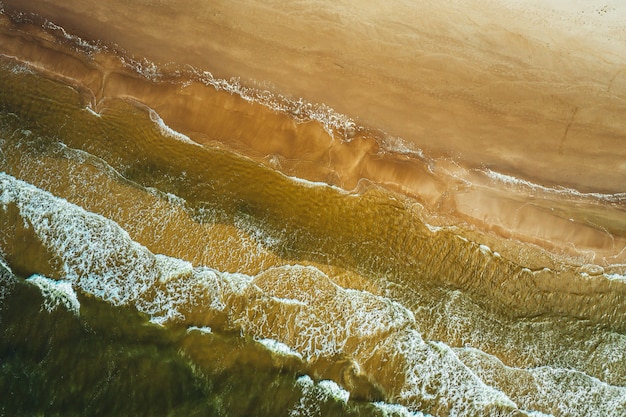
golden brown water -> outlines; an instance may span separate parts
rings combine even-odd
[[[536,104],[548,89],[528,95],[528,85],[497,87],[525,97],[522,104],[493,113],[473,110],[467,117],[480,127],[461,129],[457,113],[474,107],[472,98],[437,100],[402,89],[400,99],[376,83],[385,78],[390,89],[411,70],[392,78],[382,65],[363,72],[370,55],[354,47],[344,59],[355,64],[331,71],[325,59],[305,72],[295,45],[312,39],[303,35],[286,48],[279,34],[293,27],[287,18],[270,34],[258,20],[260,10],[282,12],[269,5],[249,3],[246,8],[216,4],[189,15],[182,6],[134,5],[104,13],[96,6],[21,3],[66,28],[43,22],[40,16],[18,15],[6,1],[2,25],[0,89],[2,256],[8,270],[28,281],[3,278],[3,300],[25,292],[24,282],[40,287],[44,302],[29,294],[27,302],[48,307],[31,321],[47,327],[46,312],[73,311],[59,328],[97,325],[105,336],[125,314],[133,318],[120,342],[123,347],[150,322],[165,326],[153,329],[166,353],[149,356],[155,370],[165,362],[181,368],[169,374],[164,371],[151,385],[106,383],[107,393],[133,392],[123,407],[139,407],[141,393],[172,392],[169,409],[181,414],[180,403],[200,415],[389,415],[413,412],[441,415],[622,415],[626,408],[624,243],[626,235],[620,156],[623,127],[613,120],[621,113],[619,76],[603,97],[603,120],[577,109],[578,125],[566,125],[566,139],[557,149],[567,161],[545,162],[528,154],[558,123],[556,98],[538,112]],[[345,19],[363,23],[367,7],[335,24],[331,15],[319,15],[339,51],[364,28],[345,31]],[[249,74],[250,58],[246,53],[252,34],[260,50],[281,51],[281,72],[263,72],[267,61],[259,60]],[[428,102],[430,141],[416,131],[412,115],[393,106],[415,108]],[[182,29],[174,35],[170,19],[140,30],[130,23],[140,7],[143,20],[164,13]],[[30,383],[59,378],[54,367],[84,369],[62,356]],[[235,74],[273,83],[271,92],[220,79]],[[504,123],[513,131],[533,117],[542,119],[489,150]],[[406,26],[393,32],[385,18],[371,42],[373,49],[392,33],[407,37]],[[18,327],[17,301],[5,302],[1,318]],[[350,81],[317,97],[315,84],[334,79]],[[190,397],[163,387],[167,379],[194,387]],[[18,397],[1,410],[46,411],[45,401],[27,410]],[[4,387],[21,364],[27,364],[27,353],[4,368]],[[282,94],[326,102],[351,117]],[[275,388],[275,402],[258,401],[268,383]],[[419,31],[426,40],[438,39],[434,24]],[[401,60],[398,43],[378,52]],[[366,111],[368,96],[381,98],[377,111]],[[106,358],[109,352],[97,341],[84,342]],[[3,350],[18,350],[19,338],[13,333]],[[594,172],[570,168],[586,157]],[[341,56],[315,49],[306,59]],[[99,48],[67,34],[72,31],[87,40],[102,40]],[[221,399],[222,407],[206,406],[208,397]],[[104,321],[108,305],[120,318]],[[89,25],[87,19],[111,21],[109,26]],[[449,71],[432,80],[455,80]],[[598,152],[588,149],[592,131]],[[482,140],[492,143],[474,156]],[[135,357],[116,354],[120,361],[135,361]],[[563,80],[578,79],[568,72],[563,69]],[[237,394],[247,401],[238,409]],[[451,48],[453,37],[440,44]]]

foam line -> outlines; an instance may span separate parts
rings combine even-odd
[[[39,288],[44,298],[44,302],[43,306],[49,313],[59,307],[63,307],[77,316],[79,316],[80,308],[80,304],[78,300],[77,295],[73,288],[71,283],[67,281],[58,281],[39,275],[34,275],[25,280],[28,282],[33,284]]]

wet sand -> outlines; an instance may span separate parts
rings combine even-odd
[[[606,266],[626,261],[626,217],[624,210],[626,83],[623,61],[624,51],[610,36],[622,34],[624,29],[589,15],[583,22],[606,24],[608,30],[591,30],[579,25],[582,14],[561,16],[477,0],[471,4],[416,4],[397,2],[382,5],[308,1],[288,5],[264,2],[158,3],[91,2],[5,1],[5,10],[31,11],[64,27],[67,32],[114,47],[118,56],[135,57],[149,76],[153,61],[164,75],[155,83],[138,76],[103,51],[88,58],[61,46],[50,35],[63,35],[62,31],[22,27],[22,34],[5,28],[1,53],[18,57],[83,87],[92,97],[94,109],[105,107],[107,98],[129,97],[154,109],[169,126],[202,143],[225,146],[295,176],[337,185],[352,191],[365,179],[415,198],[432,213],[432,224],[469,224],[496,235],[537,244],[575,264],[595,263]],[[191,66],[194,74],[209,70],[214,80],[239,77],[241,86],[270,91],[274,101],[323,103],[356,123],[336,123],[333,136],[317,121],[302,121],[293,111],[279,112],[200,82],[186,82]]]

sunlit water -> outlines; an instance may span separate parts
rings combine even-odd
[[[79,89],[51,79],[11,59],[3,58],[0,75],[0,248],[2,256],[0,267],[0,415],[275,415],[306,416],[352,415],[521,416],[621,416],[626,414],[626,279],[617,268],[605,272],[601,267],[556,265],[541,249],[519,243],[515,259],[491,249],[470,227],[431,225],[423,207],[407,196],[367,183],[353,191],[293,178],[258,162],[214,146],[201,146],[167,127],[155,112],[130,100],[110,99],[94,111]]]

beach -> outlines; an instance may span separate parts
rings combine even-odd
[[[68,310],[67,328],[84,319],[98,324],[107,305],[118,315],[138,315],[160,329],[158,334],[214,382],[241,373],[271,380],[286,404],[269,414],[301,415],[367,413],[374,415],[618,415],[626,407],[623,356],[626,304],[626,124],[626,83],[623,8],[617,1],[598,6],[589,1],[544,5],[538,2],[323,2],[155,2],[4,1],[0,18],[2,149],[3,299],[26,292],[20,285],[37,285],[45,298],[64,290],[47,311]],[[228,402],[239,390],[256,399],[243,377],[232,391],[214,394]],[[4,301],[2,318],[17,324],[13,301]],[[232,343],[238,344],[239,369],[225,359]],[[213,369],[215,357],[228,363],[223,374]],[[196,387],[203,384],[181,372],[176,375]],[[217,414],[234,415],[236,400]],[[110,383],[111,394],[122,386]]]

